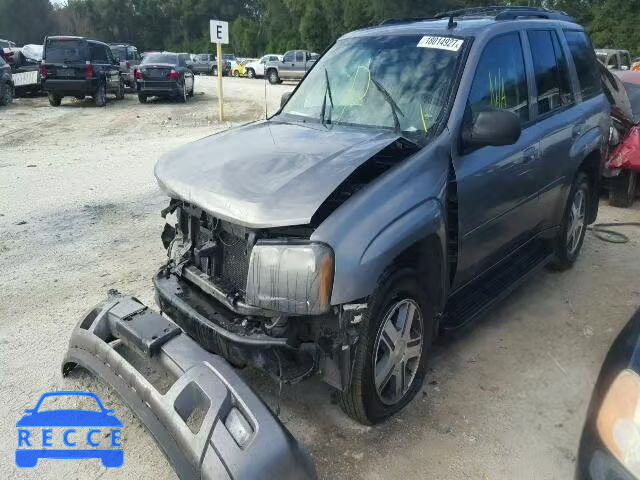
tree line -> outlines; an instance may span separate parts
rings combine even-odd
[[[58,0],[53,4],[48,0],[0,0],[0,38],[10,39],[19,44],[41,43],[45,35],[59,34],[88,36],[108,42],[117,41],[129,42],[138,46],[140,50],[168,50],[192,52],[213,52],[214,48],[209,42],[209,19],[227,20],[231,23],[230,44],[226,49],[240,56],[256,57],[266,52],[280,53],[289,49],[304,48],[320,53],[342,34],[360,27],[375,25],[388,18],[424,17],[446,10],[483,5],[479,0]],[[640,0],[514,0],[507,2],[493,0],[485,3],[520,5],[536,5],[563,10],[577,18],[588,30],[596,47],[624,48],[640,56]]]

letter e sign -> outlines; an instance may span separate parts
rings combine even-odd
[[[228,22],[216,20],[210,20],[210,29],[211,43],[229,44],[229,37]]]

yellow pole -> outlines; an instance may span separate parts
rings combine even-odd
[[[223,94],[222,77],[223,76],[222,57],[222,48],[221,43],[217,43],[217,61],[218,83],[218,88],[219,110],[219,121],[222,122],[224,121]]]

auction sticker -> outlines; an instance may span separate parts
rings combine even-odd
[[[450,37],[434,36],[423,36],[417,45],[417,47],[438,49],[452,51],[458,51],[461,47],[464,41],[465,40]]]

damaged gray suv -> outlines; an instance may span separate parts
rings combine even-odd
[[[171,197],[163,239],[170,259],[154,279],[159,307],[197,342],[237,366],[251,365],[265,370],[285,384],[299,381],[316,374],[339,392],[343,409],[362,423],[376,423],[402,409],[421,388],[431,346],[436,336],[466,326],[541,266],[569,269],[578,256],[588,224],[597,218],[599,180],[609,132],[609,105],[601,89],[594,51],[585,30],[564,14],[540,9],[505,7],[449,12],[435,18],[392,21],[342,36],[318,61],[273,117],[204,138],[169,154],[158,162],[155,171],[160,187]]]

